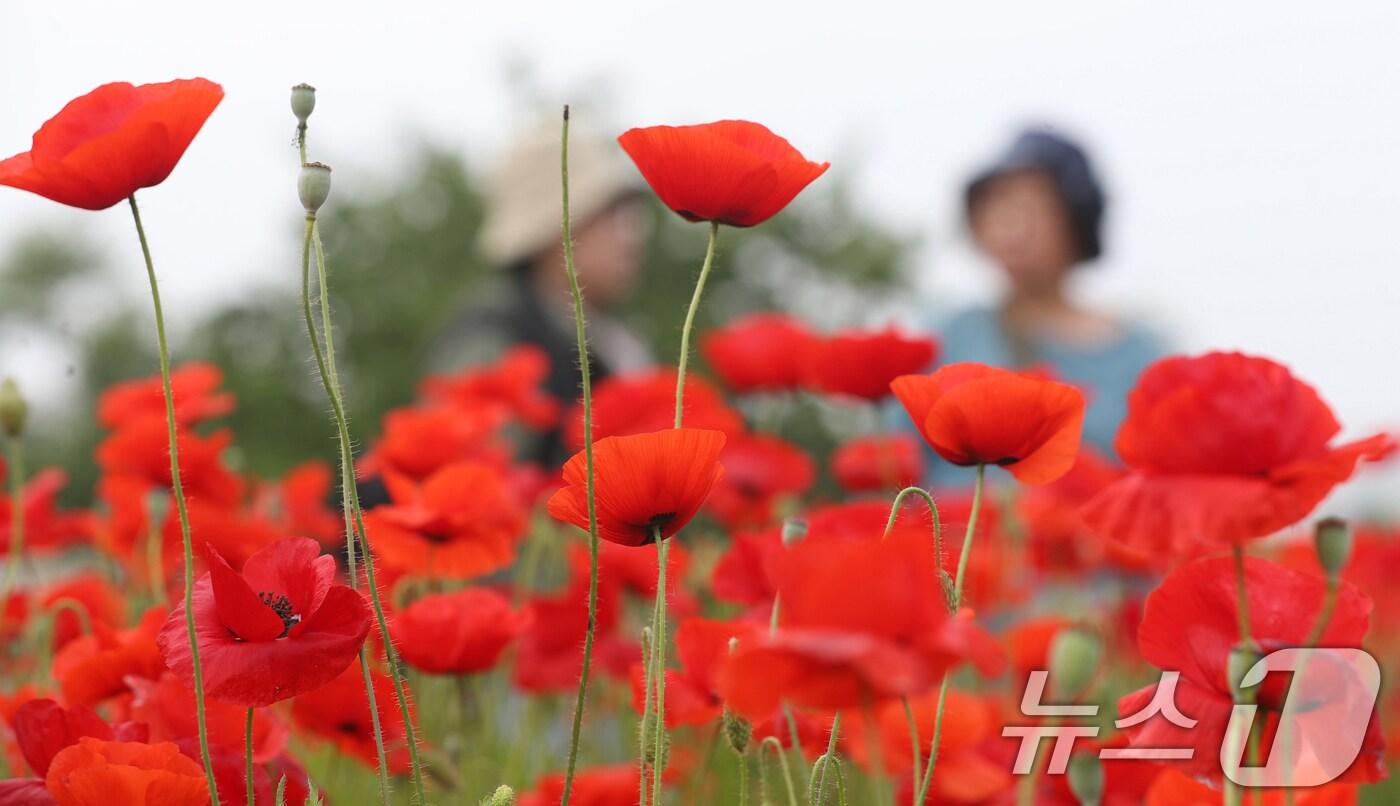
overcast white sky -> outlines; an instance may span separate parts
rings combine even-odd
[[[326,2],[204,4],[164,0],[7,3],[0,48],[0,153],[26,151],[32,131],[67,100],[109,80],[142,82],[201,75],[222,83],[228,95],[169,182],[143,194],[143,208],[177,329],[182,305],[210,305],[255,283],[294,281],[295,173],[286,89],[300,80],[318,85],[320,105],[312,122],[316,153],[336,166],[337,194],[394,172],[403,144],[419,133],[484,160],[523,122],[507,82],[509,63],[528,62],[543,90],[561,101],[606,97],[607,109],[575,109],[625,125],[746,117],[764,122],[815,158],[829,158],[848,173],[871,210],[926,236],[927,306],[958,305],[986,294],[985,277],[959,240],[956,213],[960,180],[1025,120],[1053,121],[1089,141],[1112,188],[1109,259],[1085,281],[1088,295],[1160,323],[1183,349],[1240,348],[1282,359],[1323,391],[1352,435],[1400,425],[1400,104],[1400,3],[1382,0],[1344,2],[992,2],[945,4],[868,0],[858,3],[671,2]],[[82,228],[104,244],[138,291],[144,278],[125,209],[85,214],[0,188],[0,248],[33,225]],[[0,371],[21,371],[31,385],[54,388],[18,345],[0,351]],[[1366,485],[1373,494],[1400,486],[1393,469]]]

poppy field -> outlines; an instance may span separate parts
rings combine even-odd
[[[1337,804],[1396,802],[1389,780],[1400,704],[1385,675],[1398,661],[1400,526],[1330,517],[1323,500],[1398,447],[1386,432],[1349,440],[1321,390],[1269,357],[1224,351],[1161,358],[1137,378],[1110,458],[1080,439],[1090,394],[1048,371],[941,361],[938,337],[889,327],[823,332],[785,311],[757,311],[704,330],[694,325],[729,231],[764,226],[829,169],[759,123],[738,120],[629,129],[616,142],[664,207],[693,224],[696,273],[688,307],[675,313],[681,351],[663,366],[596,379],[590,369],[588,294],[573,265],[568,108],[559,122],[559,230],[582,384],[567,400],[543,390],[549,357],[528,344],[459,371],[423,377],[416,397],[373,424],[354,420],[355,379],[339,372],[332,302],[337,270],[323,245],[319,211],[334,198],[331,168],[316,161],[315,89],[299,84],[290,95],[300,165],[288,163],[287,188],[302,204],[297,273],[305,355],[327,413],[324,450],[277,478],[258,478],[228,461],[240,438],[221,422],[239,405],[214,362],[172,359],[157,275],[161,222],[142,218],[137,196],[158,193],[224,97],[219,84],[198,79],[99,86],[37,126],[30,150],[0,161],[0,184],[64,205],[132,219],[131,249],[145,265],[160,365],[107,389],[90,415],[102,429],[91,509],[59,505],[66,469],[26,463],[28,403],[18,384],[0,386],[1,500],[0,804],[470,804],[536,806],[919,804]],[[845,413],[859,426],[819,453],[783,430],[799,402]],[[570,458],[559,464],[526,458],[518,437],[559,428]],[[375,299],[335,297],[340,312],[373,308]]]

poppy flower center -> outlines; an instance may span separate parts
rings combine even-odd
[[[301,621],[301,615],[294,613],[294,605],[287,596],[268,592],[259,592],[258,596],[260,601],[274,612],[283,621],[284,629],[279,638],[285,637],[293,627]]]

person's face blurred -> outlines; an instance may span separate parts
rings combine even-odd
[[[629,199],[614,205],[592,217],[574,230],[574,256],[581,283],[590,302],[600,307],[605,307],[625,300],[634,287],[641,263],[650,221],[647,208],[638,199]]]
[[[1056,189],[1052,178],[1043,171],[1028,169],[993,179],[981,192],[974,203],[969,216],[973,238],[980,249],[1003,271],[1014,288],[1021,291],[1034,292],[1055,287],[1077,260],[1077,253],[1068,212]]]

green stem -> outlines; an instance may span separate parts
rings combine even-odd
[[[747,806],[749,793],[748,778],[748,763],[746,755],[736,753],[738,760],[738,781],[739,797],[738,802],[739,806]]]
[[[1242,544],[1237,543],[1233,545],[1234,568],[1236,579],[1237,609],[1237,622],[1241,642],[1247,644],[1251,642],[1251,636],[1245,565],[1245,556]]]
[[[1242,543],[1235,543],[1232,547],[1234,570],[1236,579],[1237,613],[1237,622],[1241,645],[1248,647],[1253,646],[1248,598],[1244,548]],[[1243,802],[1243,788],[1226,779],[1224,783],[1224,801],[1235,806]],[[1259,750],[1257,738],[1251,726],[1247,733],[1242,737],[1246,752],[1252,765],[1257,759]],[[1253,700],[1253,693],[1235,692],[1245,703]],[[1236,750],[1240,749],[1236,746],[1231,749],[1231,758],[1237,758]],[[1256,790],[1256,801],[1261,802],[1262,794]],[[1232,737],[1226,740],[1232,742],[1236,739]]]
[[[763,752],[765,748],[770,748],[778,762],[783,775],[787,793],[789,806],[798,806],[796,789],[789,764],[780,742],[774,737],[768,736],[759,744],[758,757],[761,773],[763,768]]]
[[[566,105],[563,115],[561,146],[562,206],[562,235],[565,270],[568,277],[573,302],[580,370],[583,414],[583,433],[589,530],[590,569],[587,630],[585,635],[582,666],[576,698],[561,806],[568,806],[575,771],[597,621],[599,573],[599,537],[596,504],[592,431],[591,374],[586,338],[586,326],[582,294],[574,261],[570,214],[568,168],[568,139],[569,111]]]
[[[305,222],[302,258],[302,304],[304,320],[323,387],[330,401],[338,424],[342,419],[341,402],[327,365],[311,306],[310,277],[311,254],[316,233],[316,222],[314,214],[308,214]],[[380,788],[381,802],[386,806],[390,804],[390,788],[387,757],[367,648],[362,646],[359,656],[360,663],[374,735]],[[340,455],[343,510],[346,526],[348,579],[352,588],[358,589],[356,532],[353,513],[349,502],[355,489],[344,440],[340,445]]]
[[[689,342],[696,315],[705,285],[712,266],[717,244],[719,226],[719,222],[711,222],[706,252],[684,323],[682,333],[678,370],[676,394],[675,428],[681,428],[683,415],[683,390],[690,349]]]
[[[913,791],[917,792],[921,781],[921,747],[916,719],[907,696],[901,698],[910,733],[911,745],[913,762],[912,766],[913,784]]]
[[[665,703],[667,643],[666,582],[668,543],[661,535],[659,527],[654,527],[653,534],[657,546],[658,572],[656,599],[656,630],[653,634],[654,678],[656,689],[655,739],[653,753],[653,784],[651,802],[652,806],[660,806],[667,734],[665,715]]]
[[[245,732],[245,767],[246,799],[248,806],[254,806],[255,798],[253,752],[253,732],[254,708],[250,707],[246,711]]]
[[[825,802],[825,786],[828,768],[835,759],[836,747],[839,735],[841,719],[841,714],[838,710],[834,716],[829,736],[827,750],[813,765],[812,778],[809,784],[809,802],[814,806]]]
[[[149,247],[134,193],[128,199],[146,266],[154,310],[162,384],[166,413],[170,460],[172,493],[176,502],[181,532],[184,564],[184,598],[183,602],[187,636],[190,644],[200,752],[210,792],[211,806],[219,806],[219,798],[209,746],[202,671],[193,608],[194,566],[191,532],[186,500],[183,492],[178,455],[178,438],[171,378],[170,361],[163,313],[157,280]]]
[[[652,617],[649,626],[643,628],[642,643],[644,678],[644,699],[642,715],[638,730],[640,779],[638,806],[647,806],[649,793],[647,773],[648,769],[648,743],[652,714],[652,700],[654,661],[654,642],[653,638],[656,625],[656,611],[653,603]]]
[[[985,465],[979,464],[977,468],[971,510],[958,562],[955,581],[949,604],[950,610],[955,616],[962,604],[965,576],[979,513],[985,480]],[[937,703],[933,736],[927,767],[923,775],[914,800],[914,806],[921,806],[925,803],[936,763],[949,683],[949,675],[945,673],[941,684]]]

